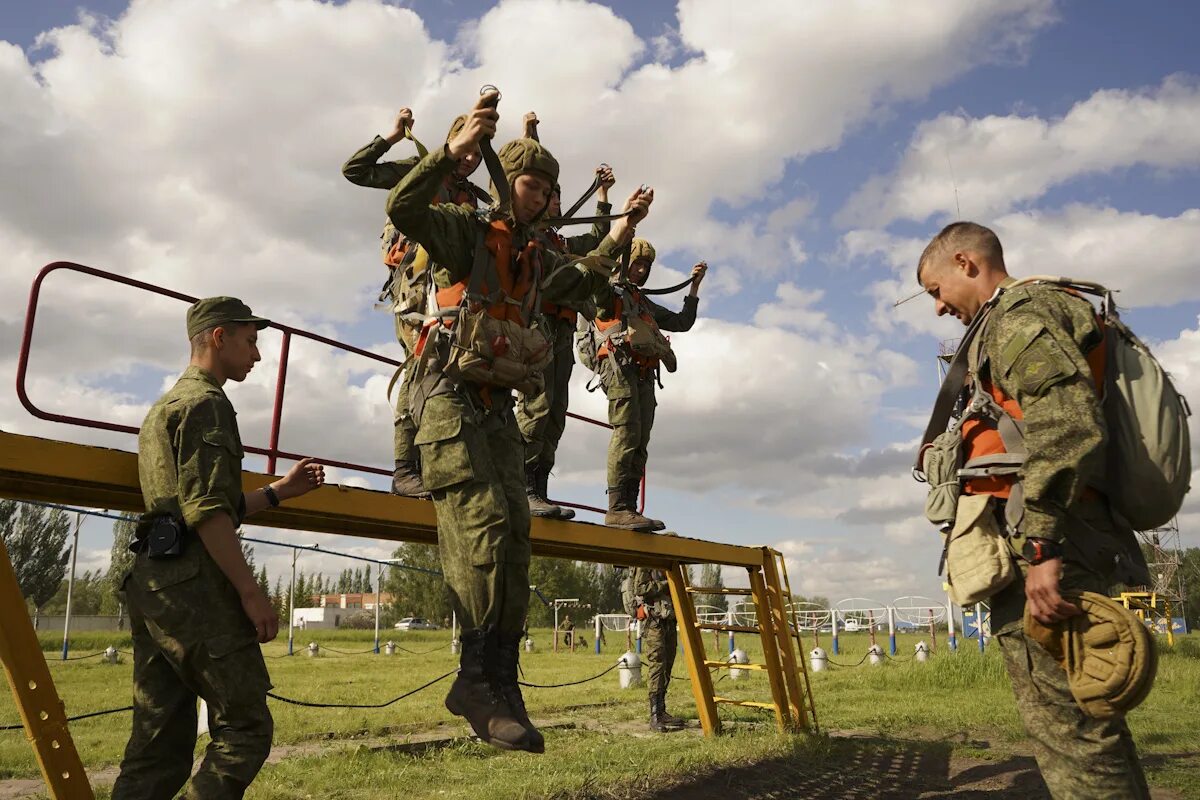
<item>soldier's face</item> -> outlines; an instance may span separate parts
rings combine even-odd
[[[477,148],[475,151],[465,156],[460,159],[454,173],[457,178],[465,178],[471,175],[478,167],[481,162],[481,153]]]
[[[652,264],[648,259],[640,258],[631,262],[629,270],[629,279],[638,286],[643,286],[647,280]]]
[[[969,260],[964,257],[962,263],[957,259],[963,254],[950,254],[939,261],[928,266],[922,272],[922,285],[935,302],[935,311],[938,316],[951,315],[958,319],[964,326],[969,325],[983,304],[979,296],[979,288],[972,276],[978,274]]]
[[[243,324],[217,329],[214,333],[214,341],[224,374],[228,379],[238,382],[244,381],[256,363],[262,359],[257,346],[258,331],[254,324]]]
[[[548,180],[539,176],[526,174],[517,177],[514,183],[512,202],[514,216],[518,222],[525,224],[530,223],[537,219],[548,206],[552,192],[553,186]]]
[[[558,192],[553,192],[550,199],[550,204],[547,210],[547,215],[552,218],[556,218],[561,216],[561,198]]]

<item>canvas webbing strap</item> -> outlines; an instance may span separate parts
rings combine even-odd
[[[591,185],[577,201],[562,215],[562,219],[571,218],[599,189],[601,185],[599,170],[598,171]],[[600,168],[602,169],[608,167],[606,163],[601,163]]]
[[[510,198],[508,182],[501,164],[493,147],[491,137],[487,137],[481,140],[479,144],[483,161],[487,167],[496,195],[495,201],[497,209],[506,209],[510,207]],[[484,95],[491,91],[497,91],[496,97],[488,103],[489,107],[496,108],[500,99],[498,89],[492,85],[485,85],[480,90],[480,94]]]
[[[571,217],[565,216],[557,218],[544,219],[540,222],[540,226],[556,228],[568,225],[593,224],[599,222],[609,222],[621,219],[632,213],[632,209],[615,214],[601,215],[597,215],[586,217]]]
[[[694,278],[690,277],[685,280],[673,286],[657,289],[641,289],[643,295],[665,295],[674,293],[688,287],[694,283]]]
[[[428,153],[427,149],[412,133],[411,126],[407,125],[404,128],[404,138],[410,140],[414,145],[420,158],[424,158]]]

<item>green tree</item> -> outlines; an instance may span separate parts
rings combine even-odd
[[[121,624],[123,628],[124,606],[122,591],[122,580],[132,566],[135,557],[129,548],[136,532],[137,515],[122,515],[122,519],[113,523],[113,542],[110,553],[110,563],[104,577],[104,591],[101,604],[101,613],[116,614],[121,617]]]
[[[704,588],[724,588],[721,566],[716,564],[702,564],[698,585]],[[715,611],[708,609],[709,613],[725,612],[728,607],[728,595],[707,593],[696,596],[696,605],[711,606]]]
[[[273,607],[279,619],[283,625],[287,625],[288,602],[288,598],[283,586],[281,577],[277,576],[273,591],[269,595]]]
[[[70,532],[70,521],[65,511],[9,501],[0,501],[0,533],[14,568],[19,588],[28,603],[38,612],[56,595],[65,574],[69,553],[66,542]]]
[[[441,566],[436,546],[404,542],[393,551],[392,556],[404,565],[428,571],[405,569],[399,565],[387,567],[382,584],[382,591],[392,595],[392,601],[381,609],[381,621],[389,625],[406,616],[421,616],[438,623],[451,616],[451,610],[442,575],[428,572],[440,573]]]

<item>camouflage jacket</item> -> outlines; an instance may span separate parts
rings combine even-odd
[[[1080,500],[1088,486],[1103,492],[1105,471],[1107,428],[1086,354],[1102,344],[1104,336],[1094,309],[1087,300],[1054,287],[1034,284],[1004,291],[987,323],[982,344],[985,360],[979,371],[1019,405],[1025,422],[1024,442],[1028,453],[1022,476],[1025,510],[1022,530],[1025,536],[1063,541],[1071,524],[1064,512]]]
[[[363,187],[391,190],[419,163],[420,158],[415,156],[396,161],[380,161],[392,146],[379,135],[374,140],[354,153],[343,165],[342,174],[350,182]],[[490,202],[490,196],[467,178],[456,178],[452,172],[444,178],[442,187],[437,195],[437,202],[448,202],[456,195],[461,194],[470,196],[481,202]]]
[[[442,147],[432,151],[416,165],[392,191],[387,202],[387,215],[398,230],[424,247],[435,261],[434,280],[438,288],[446,288],[468,278],[474,262],[479,221],[475,212],[468,208],[447,204],[432,204],[445,178],[453,173],[456,163]],[[541,288],[544,301],[561,304],[590,298],[606,298],[612,295],[608,277],[581,265],[566,266],[571,257],[545,248],[541,253],[543,281]],[[607,234],[590,253],[611,259],[617,258],[619,247]],[[519,225],[514,233],[514,252],[519,252],[523,244],[539,235],[532,226]]]
[[[152,406],[141,427],[138,446],[139,477],[147,513],[166,513],[181,518],[192,531],[205,520],[220,512],[226,513],[237,526],[244,514],[241,477],[243,452],[234,409],[222,389],[210,373],[197,366],[189,366],[174,386]]]
[[[630,284],[631,294],[635,294],[639,303],[651,314],[660,329],[671,332],[685,332],[690,330],[695,324],[698,308],[699,298],[691,295],[685,296],[683,307],[680,312],[674,312],[659,305],[651,300]],[[615,314],[615,303],[611,302],[602,306],[598,306],[596,315],[599,320],[606,321],[613,319]]]
[[[641,597],[651,619],[673,619],[675,615],[671,597],[669,584],[666,574],[661,570],[639,567],[631,568],[631,577],[634,594]]]

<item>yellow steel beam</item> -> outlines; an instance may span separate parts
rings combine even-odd
[[[0,432],[0,496],[129,511],[143,511],[135,453]],[[432,544],[436,542],[436,521],[432,502],[394,496],[389,493],[342,486],[325,486],[279,508],[266,510],[254,516],[255,524],[278,528]],[[762,563],[759,549],[674,536],[664,536],[626,531],[593,524],[534,518],[531,530],[533,554],[621,565],[666,568],[681,562],[757,567]],[[262,473],[243,472],[243,485],[249,492],[275,479]]]
[[[808,673],[803,640],[800,627],[798,614],[794,605],[790,601],[794,596],[790,587],[790,581],[787,570],[786,559],[780,551],[773,551],[775,557],[778,561],[780,571],[782,575],[784,592],[789,601],[791,609],[791,636],[797,644],[799,653],[798,661],[807,701],[808,718],[804,720],[806,728],[815,733],[819,731],[819,727],[810,677]]]
[[[81,761],[67,727],[65,708],[57,693],[46,662],[30,620],[6,549],[0,540],[0,656],[26,733],[35,751],[40,769],[52,797],[73,800],[89,800],[94,796]]]
[[[772,617],[769,611],[770,602],[762,572],[762,553],[760,550],[760,562],[757,568],[748,570],[757,614],[760,637],[763,649],[764,661],[768,666],[768,678],[778,727],[781,733],[791,729],[792,723],[787,692],[784,682],[783,667]]]
[[[793,724],[798,725],[802,729],[808,729],[808,724],[805,703],[798,680],[798,668],[791,633],[791,620],[786,613],[785,608],[790,599],[784,597],[781,581],[776,565],[776,552],[770,548],[763,547],[764,584],[771,603],[769,609],[776,635],[781,657],[782,675],[787,694]]]

